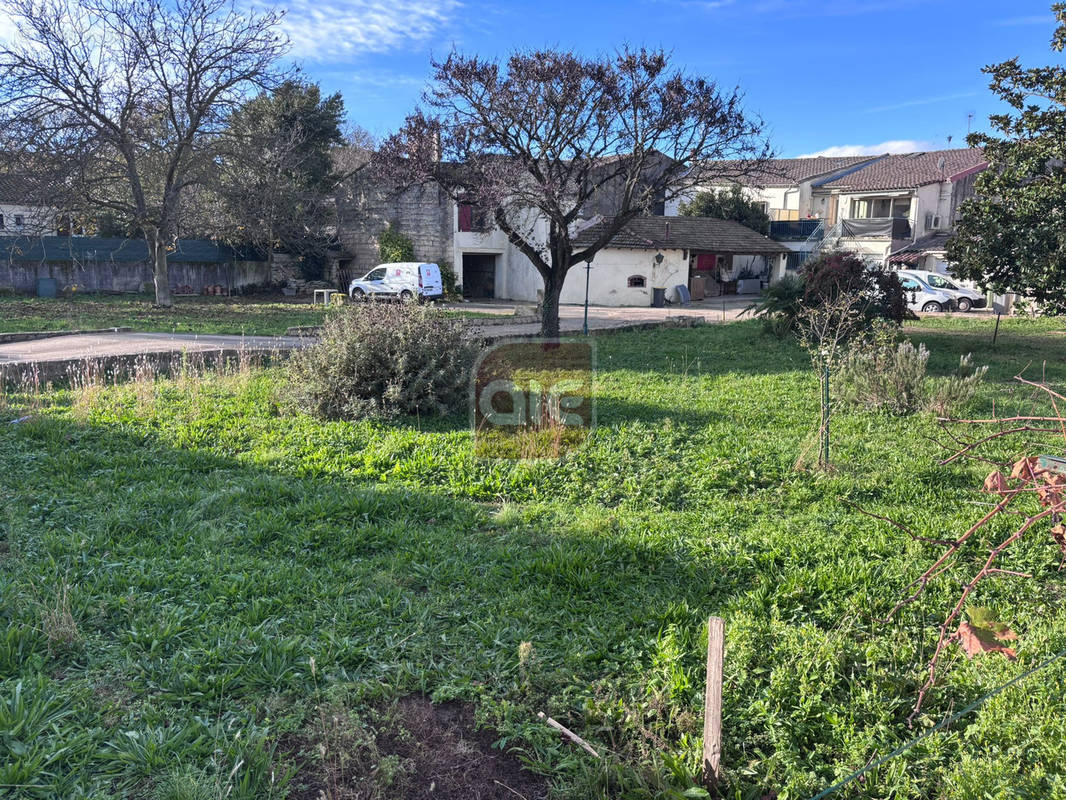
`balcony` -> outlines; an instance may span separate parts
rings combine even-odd
[[[777,241],[806,241],[822,221],[818,219],[803,219],[805,220],[771,221],[769,237]]]
[[[912,239],[912,231],[910,222],[908,218],[880,217],[876,218],[859,218],[845,219],[841,221],[841,238],[854,239],[870,239],[903,240]]]

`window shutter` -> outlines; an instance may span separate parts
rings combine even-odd
[[[467,203],[460,203],[458,209],[458,230],[461,232],[468,232],[473,230],[473,208],[471,204]]]

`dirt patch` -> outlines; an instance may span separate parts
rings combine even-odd
[[[281,749],[291,752],[299,766],[291,785],[290,797],[294,800],[529,800],[544,800],[547,796],[547,781],[523,769],[517,757],[492,747],[493,737],[489,731],[475,730],[473,706],[458,702],[433,704],[426,696],[411,695],[367,718],[359,718],[337,709],[325,709],[310,733],[301,739],[282,742]]]

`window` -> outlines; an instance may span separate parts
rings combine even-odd
[[[627,280],[627,286],[630,288],[646,288],[646,278],[642,275],[631,275]]]
[[[468,232],[473,230],[472,224],[473,212],[473,206],[469,203],[460,203],[458,207],[458,230],[461,232]]]
[[[4,215],[0,213],[0,229],[3,229],[5,226]]]
[[[14,214],[14,226],[17,228],[22,228],[24,225],[24,216],[20,214]]]
[[[903,277],[900,280],[903,289],[909,291],[921,291],[920,285],[912,278]]]
[[[382,267],[373,270],[365,276],[364,281],[377,281],[384,280],[386,273],[386,268]]]
[[[957,290],[960,288],[950,281],[943,277],[935,274],[929,274],[927,280],[927,281],[932,287],[940,289]]]
[[[472,203],[468,202],[460,202],[458,205],[458,232],[483,232],[488,230],[487,218],[484,210]]]
[[[850,217],[854,219],[889,218],[909,218],[911,206],[911,197],[897,197],[895,198],[866,198],[852,199]]]

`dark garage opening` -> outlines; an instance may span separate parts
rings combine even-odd
[[[497,256],[493,254],[462,254],[462,282],[463,296],[467,298],[476,299],[495,298],[495,277]]]

